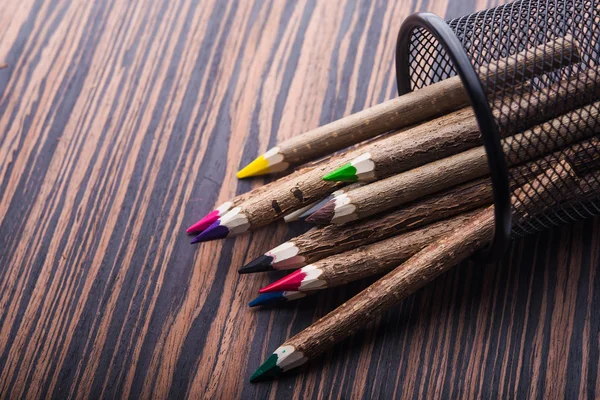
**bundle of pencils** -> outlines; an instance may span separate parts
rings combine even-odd
[[[251,381],[272,378],[313,358],[422,286],[489,243],[494,225],[493,190],[489,175],[488,162],[477,119],[459,77],[452,77],[295,137],[272,148],[237,173],[239,178],[278,172],[324,157],[282,178],[225,202],[186,230],[195,236],[194,243],[230,237],[263,227],[280,219],[290,222],[303,219],[318,226],[266,252],[240,269],[241,274],[280,270],[296,270],[264,288],[250,306],[265,306],[299,299],[323,289],[378,275],[383,277],[364,291],[279,347],[253,375]],[[513,213],[522,220],[582,199],[600,195],[600,139],[596,138],[600,130],[600,73],[592,68],[582,68],[551,85],[539,86],[539,77],[569,68],[580,62],[580,56],[573,37],[568,35],[499,60],[479,70],[480,80],[519,75],[524,89],[512,97],[496,93],[492,109],[497,122],[506,163],[510,170]]]

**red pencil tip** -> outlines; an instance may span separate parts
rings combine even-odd
[[[189,227],[186,231],[189,234],[197,234],[203,231],[219,219],[219,210],[214,210],[208,214],[201,219],[197,222]]]
[[[281,291],[298,291],[303,280],[307,275],[300,269],[269,285],[259,290],[260,293],[276,292]]]

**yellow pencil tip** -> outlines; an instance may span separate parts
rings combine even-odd
[[[269,169],[269,163],[262,154],[254,160],[249,164],[239,171],[236,176],[239,179],[266,174],[270,172]]]

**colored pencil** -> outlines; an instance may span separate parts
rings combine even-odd
[[[276,378],[284,372],[301,365],[323,352],[384,312],[435,278],[489,243],[494,227],[494,208],[490,206],[477,214],[466,224],[426,247],[407,261],[354,297],[284,343],[255,371],[249,381],[254,382]],[[523,210],[530,201],[535,201],[542,196],[554,197],[550,192],[558,186],[552,184],[558,180],[575,179],[568,163],[563,161],[553,169],[546,171],[513,193],[513,204],[517,210]]]
[[[247,200],[254,197],[259,196],[266,192],[275,188],[285,182],[298,177],[308,172],[318,166],[323,165],[331,160],[334,157],[327,157],[322,160],[317,161],[310,164],[289,174],[269,183],[257,187],[247,192],[236,196],[230,200],[223,203],[185,230],[189,234],[197,234],[203,231],[224,215],[231,209],[243,204]]]
[[[481,175],[481,170],[468,168],[468,164],[455,163],[452,170],[447,164],[448,157],[439,161],[438,157],[473,147],[477,144],[479,135],[475,124],[465,130],[442,130],[431,133],[423,132],[423,140],[405,140],[405,158],[397,162],[396,169],[409,170],[404,174],[396,175],[352,191],[345,196],[340,196],[321,209],[312,219],[326,220],[327,216],[332,218],[331,223],[342,223],[372,215],[450,186]],[[341,166],[361,150],[357,149],[334,160],[286,182],[260,196],[256,196],[243,204],[231,210],[194,239],[193,243],[224,238],[265,226],[294,211],[320,199],[336,188],[316,179],[316,173],[335,165]],[[585,71],[575,79],[559,82],[533,94],[519,98],[518,102],[508,102],[498,114],[512,116],[501,119],[505,134],[513,134],[512,130],[522,128],[514,121],[538,122],[565,110],[570,110],[586,100],[586,96],[570,96],[577,88],[581,93],[598,94],[600,85],[596,84],[600,77],[595,71]],[[391,139],[387,136],[362,147],[363,152]],[[437,169],[446,169],[446,176],[455,175],[455,180],[441,179]],[[556,132],[560,127],[551,124],[558,122],[554,120],[541,125],[553,127]],[[399,132],[390,137],[404,137],[404,132]],[[365,197],[350,198],[350,193]],[[565,97],[570,100],[558,100]],[[433,176],[433,181],[426,176]]]
[[[355,183],[341,188],[335,191],[328,196],[316,202],[312,203],[293,212],[285,216],[284,217],[284,221],[288,223],[303,219],[309,216],[324,205],[331,199],[337,196],[341,195],[345,193],[349,190],[360,187],[363,184]]]
[[[366,148],[364,152],[348,163],[324,176],[324,180],[353,182],[360,181],[367,182],[382,179],[405,170],[402,161],[419,155],[424,151],[430,151],[425,143],[430,141],[440,147],[435,153],[440,159],[480,144],[480,135],[478,125],[472,109],[466,108],[411,128],[398,135],[384,139]],[[560,81],[540,90],[525,93],[519,101],[518,110],[507,111],[501,104],[504,100],[498,101],[494,111],[495,116],[500,123],[499,127],[501,135],[508,136],[521,130],[584,105],[589,97],[580,94],[600,95],[600,75],[593,68],[582,72],[567,80]],[[524,122],[518,126],[514,121]],[[511,118],[502,118],[509,114]]]
[[[438,116],[446,114],[466,106],[469,102],[459,77],[455,76],[364,110],[289,139],[268,150],[237,173],[238,178],[242,178],[282,171],[293,165],[297,165],[389,131],[413,125]],[[479,74],[483,83],[490,77],[500,79],[522,73],[524,80],[537,73],[546,72],[574,62],[579,56],[572,36],[567,36],[537,47],[529,49],[503,59],[491,66],[481,68]],[[573,57],[563,57],[568,53]]]
[[[268,294],[273,292],[286,291],[287,302],[303,297],[295,293],[302,292],[309,292],[338,286],[371,276],[387,272],[394,267],[433,241],[463,224],[477,211],[472,211],[453,218],[435,223],[419,229],[336,255],[325,258],[303,267],[260,290],[260,293]],[[566,192],[565,202],[576,200],[582,201],[598,193],[600,186],[600,171],[594,171],[583,176],[580,180],[580,184],[573,192]],[[591,164],[588,159],[581,171],[599,166],[599,159]],[[549,165],[543,160],[538,166],[544,166],[546,170]],[[559,162],[559,158],[555,158],[554,163]],[[577,172],[578,168],[572,167]],[[597,153],[595,148],[593,153]]]
[[[388,210],[438,191],[487,175],[489,170],[485,148],[481,146],[375,182],[350,191],[329,201],[326,205],[308,219],[313,222],[340,224],[365,218]],[[576,141],[585,139],[594,134],[600,132],[600,124],[596,124],[600,102],[597,102],[548,121],[516,135],[503,139],[502,144],[507,164],[509,166],[536,158]],[[529,143],[524,152],[523,143]]]
[[[318,201],[310,204],[292,212],[284,216],[284,222],[289,223],[297,221],[301,219],[301,216],[308,212],[310,210],[316,208],[316,206],[322,203],[326,199],[322,199]]]
[[[368,245],[322,259],[306,266],[284,277],[261,289],[260,293],[291,291],[298,291],[303,292],[333,287],[345,284],[367,277],[384,273],[389,271],[434,241],[451,232],[458,227],[466,223],[477,211],[473,211],[457,216]]]
[[[305,172],[297,174],[288,179],[279,181],[278,185],[272,185],[260,195],[250,197],[240,205],[232,208],[204,231],[194,238],[192,244],[211,240],[221,239],[265,226],[301,208],[318,201],[335,191],[347,185],[345,182],[330,182],[324,181],[320,178],[326,171],[342,165],[354,157],[366,147],[385,139],[388,135],[384,135],[347,152],[329,157],[327,161],[316,166]],[[397,134],[401,131],[388,134],[390,135]]]
[[[362,152],[358,149],[347,153],[294,179],[287,180],[277,187],[251,199],[239,206],[233,208],[220,218],[194,239],[192,243],[220,239],[236,235],[265,226],[300,208],[319,200],[336,189],[326,181],[320,181],[316,175],[329,167],[338,167],[381,142],[388,140],[388,136],[361,147]],[[506,127],[505,133],[514,133],[509,130],[522,128],[514,121],[528,121],[532,124],[560,112],[565,108],[575,107],[584,96],[571,97],[569,101],[558,101],[561,95],[573,93],[574,87],[579,87],[581,81],[575,80],[573,85],[563,82],[529,95],[519,98],[517,102],[509,102],[501,108],[500,115],[508,115],[512,117],[500,118],[502,127]],[[421,141],[411,141],[413,147],[405,154],[412,155],[398,162],[398,167],[407,170],[430,163],[420,169],[413,171],[413,175],[419,173],[425,169],[440,165],[439,157],[476,146],[479,140],[478,128],[474,125],[468,130],[472,135],[453,134],[449,131],[441,131],[452,135],[446,137],[437,135],[434,131],[428,135],[424,132],[426,139]],[[413,190],[404,192],[389,205],[384,202],[373,202],[373,209],[378,212],[411,200],[426,193]],[[389,198],[385,184],[396,184],[385,179],[377,184],[384,187],[384,191],[375,192],[384,199]],[[426,181],[421,181],[421,186],[427,186],[428,193],[442,188]],[[356,213],[346,216],[338,213],[340,220],[350,221],[358,218]],[[335,217],[335,204],[331,200],[328,210]],[[376,188],[372,187],[368,189],[355,189],[364,193]],[[345,210],[355,207],[354,203],[346,205]],[[340,201],[347,198],[340,196],[336,202],[341,207]],[[404,132],[397,132],[392,136],[402,136]],[[590,91],[598,85],[589,85]],[[402,186],[394,186],[397,192]],[[448,187],[449,182],[440,182]],[[584,85],[583,91],[588,87]]]
[[[311,162],[296,170],[292,173],[284,176],[276,180],[257,187],[247,192],[236,196],[230,200],[223,203],[198,221],[186,229],[186,232],[190,234],[197,234],[203,231],[232,209],[242,204],[247,200],[262,195],[270,190],[274,190],[285,182],[295,179],[307,173],[317,167],[333,162],[338,158],[342,156],[346,152],[342,152],[338,154],[329,155],[319,160]],[[366,144],[359,144],[350,150],[357,150]],[[374,143],[378,140],[383,140],[384,137],[375,139],[367,144]]]
[[[386,214],[341,225],[328,225],[313,229],[270,250],[241,268],[238,273],[250,273],[277,270],[297,269],[327,257],[379,241],[397,234],[447,218],[490,204],[492,200],[492,189],[488,178],[482,178],[429,196]],[[577,172],[583,174],[600,164],[600,139],[594,137],[566,148],[524,165],[510,168],[511,187],[515,188],[526,183],[532,175],[543,171],[563,158],[569,159]]]
[[[306,297],[310,292],[290,291],[282,291],[280,292],[273,292],[265,293],[261,294],[249,303],[249,307],[266,306],[272,306],[282,304],[291,301]]]
[[[433,195],[388,214],[371,219],[359,221],[341,226],[331,225],[313,229],[270,250],[241,268],[238,273],[248,273],[280,270],[297,269],[326,257],[376,242],[403,232],[492,203],[491,185],[487,179],[481,179],[453,188],[442,193]]]

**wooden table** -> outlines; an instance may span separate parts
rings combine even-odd
[[[496,5],[482,1],[261,1],[172,1],[0,0],[0,61],[9,64],[0,73],[0,393],[5,397],[57,397],[230,398],[425,397],[466,398],[514,397],[559,398],[583,393],[591,398],[600,396],[600,327],[599,220],[592,220],[515,243],[503,263],[487,266],[465,263],[403,302],[398,308],[298,372],[271,384],[248,384],[249,375],[272,349],[364,287],[368,281],[333,290],[276,309],[252,310],[246,306],[261,287],[277,275],[237,275],[236,268],[307,227],[280,225],[234,239],[191,247],[183,229],[217,204],[264,181],[236,181],[235,171],[277,141],[395,96],[394,45],[400,22],[412,12],[424,10],[455,17]]]

